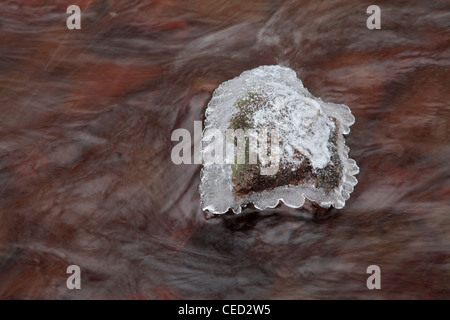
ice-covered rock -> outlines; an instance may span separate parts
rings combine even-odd
[[[325,102],[309,93],[292,69],[280,66],[262,66],[255,69],[246,71],[239,76],[223,83],[216,89],[206,111],[205,128],[203,140],[203,159],[210,159],[220,154],[224,154],[224,161],[205,161],[201,174],[200,194],[203,209],[215,214],[226,213],[229,209],[239,214],[244,206],[253,203],[257,209],[274,208],[281,200],[288,206],[296,208],[303,206],[306,198],[324,208],[330,207],[343,208],[357,181],[354,175],[358,173],[359,169],[354,160],[348,158],[349,149],[345,144],[343,134],[348,134],[355,119],[347,106]],[[225,142],[217,144],[219,137],[225,137],[229,131],[240,129],[247,134],[247,142],[244,146],[245,162],[239,162],[239,140],[230,140],[236,147],[233,151]],[[253,151],[258,155],[257,160],[252,162]],[[268,166],[277,169],[263,173]],[[211,157],[212,143],[217,148]],[[226,156],[231,157],[232,161],[225,161]],[[217,132],[213,139],[210,132]],[[266,149],[262,148],[266,144]]]

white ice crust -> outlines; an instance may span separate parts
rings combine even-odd
[[[262,93],[268,102],[251,116],[255,128],[275,127],[280,130],[283,145],[282,156],[283,162],[295,165],[294,150],[298,150],[309,159],[314,169],[324,168],[329,162],[331,154],[328,147],[330,134],[336,127],[330,116],[336,118],[340,133],[337,140],[337,150],[343,166],[343,172],[339,187],[328,193],[324,190],[313,185],[283,186],[251,194],[244,199],[236,200],[233,192],[232,169],[230,164],[204,164],[201,173],[200,190],[202,209],[215,214],[226,213],[230,208],[235,213],[240,213],[243,206],[252,203],[258,209],[275,208],[281,200],[289,207],[298,208],[304,205],[305,197],[325,208],[332,206],[339,209],[344,207],[345,203],[357,182],[355,176],[359,171],[356,162],[348,157],[349,148],[345,144],[343,134],[348,134],[355,119],[348,107],[341,104],[327,103],[309,93],[292,69],[280,66],[261,66],[252,70],[246,71],[239,76],[223,83],[216,89],[206,110],[205,129],[219,129],[225,137],[225,130],[230,127],[230,120],[238,110],[234,103],[251,93]]]

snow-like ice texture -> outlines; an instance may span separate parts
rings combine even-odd
[[[309,93],[292,69],[280,66],[262,66],[255,69],[243,72],[240,76],[221,84],[215,91],[206,111],[205,130],[218,129],[225,138],[225,130],[230,128],[230,122],[238,110],[236,103],[251,93],[255,93],[263,97],[266,102],[251,115],[251,123],[254,128],[275,128],[279,130],[282,146],[281,157],[282,165],[296,165],[299,160],[294,157],[294,150],[298,150],[310,160],[314,170],[325,168],[330,161],[331,153],[329,143],[330,133],[338,129],[337,150],[343,169],[341,179],[337,187],[330,191],[310,184],[280,186],[273,189],[252,193],[243,198],[235,197],[234,190],[232,164],[204,164],[201,174],[200,190],[202,209],[215,214],[225,213],[230,209],[239,214],[244,206],[253,203],[256,208],[261,210],[276,207],[281,200],[289,207],[298,208],[303,206],[305,197],[325,208],[332,206],[339,209],[344,207],[345,203],[357,182],[354,176],[360,171],[354,160],[348,158],[349,149],[345,144],[343,134],[348,134],[355,119],[348,107],[340,104],[327,103]],[[337,128],[332,118],[336,119]]]

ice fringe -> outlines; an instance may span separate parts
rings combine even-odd
[[[337,141],[337,152],[343,165],[342,176],[339,186],[331,192],[327,192],[312,185],[282,186],[260,192],[254,193],[240,200],[236,200],[233,192],[232,171],[230,164],[205,164],[201,171],[201,181],[199,189],[202,209],[214,214],[221,214],[226,212],[230,209],[235,213],[240,213],[243,207],[251,203],[258,209],[275,208],[282,200],[288,207],[298,208],[303,206],[306,198],[317,203],[322,207],[327,208],[331,206],[339,209],[343,208],[358,180],[353,176],[360,172],[356,162],[348,157],[349,148],[345,144],[344,134],[348,134],[355,119],[348,107],[341,104],[327,103],[309,93],[292,69],[280,66],[262,66],[245,72],[239,76],[223,83],[216,89],[206,111],[205,129],[219,129],[224,135],[226,130],[230,125],[230,120],[237,111],[234,103],[250,92],[264,92],[272,101],[275,108],[286,107],[288,112],[295,113],[295,117],[287,117],[295,120],[296,129],[289,132],[288,140],[293,147],[298,148],[304,147],[311,151],[309,155],[311,162],[315,168],[323,168],[330,159],[328,151],[324,146],[325,137],[331,128],[331,120],[323,122],[330,116],[336,118],[340,131]],[[302,123],[298,124],[299,116],[313,126],[313,134],[309,137],[303,136]],[[274,117],[258,114],[254,122],[264,125],[265,119]],[[287,125],[285,122],[276,125]]]

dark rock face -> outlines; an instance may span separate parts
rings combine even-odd
[[[316,181],[316,185],[318,188],[322,188],[329,192],[334,189],[339,187],[340,182],[342,177],[342,172],[343,168],[341,159],[337,151],[337,143],[338,135],[340,134],[339,130],[340,130],[335,118],[332,118],[332,121],[334,121],[336,129],[330,134],[329,145],[330,152],[331,154],[330,161],[325,168],[315,170]]]
[[[233,181],[236,194],[238,198],[242,198],[252,193],[266,190],[270,190],[282,186],[296,185],[316,183],[317,179],[311,165],[306,158],[299,167],[294,169],[288,167],[280,169],[275,175],[261,175],[261,168],[257,165],[245,165],[245,168],[237,171],[233,174]]]
[[[323,169],[314,169],[309,159],[302,154],[297,149],[295,152],[298,159],[298,165],[294,166],[290,164],[286,164],[282,158],[280,160],[280,167],[278,171],[275,175],[261,175],[261,164],[248,164],[248,157],[249,141],[246,142],[246,164],[234,165],[232,179],[234,186],[234,191],[237,199],[243,198],[253,193],[276,188],[281,186],[310,185],[314,185],[318,188],[322,188],[328,193],[332,190],[339,187],[342,176],[343,169],[339,154],[337,152],[337,137],[339,133],[339,126],[335,118],[329,117],[335,124],[336,129],[331,132],[329,140],[329,147],[331,155],[330,163]],[[244,130],[253,129],[251,125],[251,117],[254,110],[258,108],[258,104],[251,104],[245,99],[239,101],[237,107],[241,110],[231,119],[232,129],[242,129]],[[281,142],[280,147],[283,151],[283,142]],[[253,94],[252,100],[256,98]],[[271,142],[269,137],[268,144]],[[261,98],[257,100],[262,102]]]
[[[246,141],[246,164],[237,165],[233,166],[233,175],[232,179],[234,186],[234,191],[237,199],[243,198],[253,193],[276,188],[282,186],[316,183],[317,179],[312,166],[308,159],[303,156],[298,150],[296,152],[300,165],[295,168],[290,165],[285,164],[281,158],[279,171],[274,175],[261,175],[261,163],[253,164],[248,164],[249,159],[248,155],[248,151],[250,147],[248,141]],[[261,109],[266,101],[264,97],[255,93],[251,93],[235,103],[235,107],[240,110],[231,118],[231,129],[244,129],[242,130],[254,129],[252,125],[252,116],[256,110]],[[269,137],[267,144],[272,143]],[[283,149],[283,143],[281,142],[280,148]],[[237,148],[237,141],[235,145]]]

